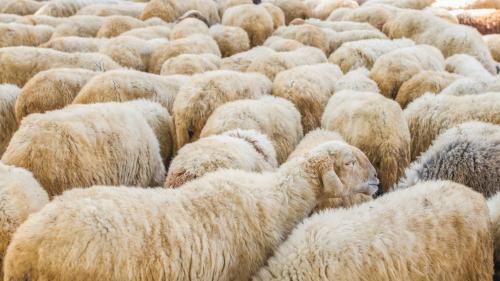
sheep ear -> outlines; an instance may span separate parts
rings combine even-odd
[[[338,176],[337,175],[334,170],[329,170],[323,174],[322,177],[323,187],[325,194],[336,196],[339,196],[345,194],[345,187]]]

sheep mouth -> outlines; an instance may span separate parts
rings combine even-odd
[[[365,184],[365,188],[363,188],[361,193],[372,196],[377,193],[377,192],[379,189],[379,183],[378,181],[376,182],[369,182]]]

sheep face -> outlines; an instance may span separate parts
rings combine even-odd
[[[378,190],[379,181],[375,169],[364,153],[357,148],[340,141],[333,141],[320,145],[309,153],[314,155],[319,152],[317,161],[312,161],[318,163],[323,189],[322,195],[319,201],[318,208],[348,207],[354,204],[370,200],[372,195],[374,195]],[[326,157],[321,157],[320,154],[327,155]]]

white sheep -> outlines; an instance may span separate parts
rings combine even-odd
[[[3,258],[7,248],[16,229],[27,219],[29,215],[38,211],[49,202],[48,195],[29,171],[19,168],[5,165],[0,161],[0,263],[3,263]],[[3,271],[0,266],[0,278],[3,278]]]
[[[324,53],[320,49],[307,46],[287,52],[272,52],[258,56],[248,65],[247,72],[256,72],[266,75],[270,80],[274,80],[277,75],[281,72],[298,66],[327,63],[327,59]]]
[[[221,53],[216,41],[211,36],[199,34],[195,34],[190,36],[168,42],[168,44],[162,46],[154,49],[150,57],[149,72],[158,74],[161,72],[161,68],[164,62],[173,57],[183,54],[202,54],[206,53],[213,54],[220,57]]]
[[[377,83],[383,95],[390,98],[395,98],[399,89],[404,82],[410,79],[416,74],[424,70],[429,70],[440,71],[444,70],[444,57],[438,49],[428,45],[417,45],[415,46],[396,49],[379,57],[374,64],[370,73],[370,78]]]
[[[209,35],[216,41],[219,47],[221,53],[223,57],[228,57],[234,55],[238,53],[244,52],[250,49],[250,40],[246,31],[239,27],[233,26],[229,26],[221,25],[217,24],[210,27],[209,31]]]
[[[95,37],[105,38],[109,38],[118,36],[123,33],[132,29],[137,28],[142,28],[148,26],[145,22],[133,17],[128,16],[116,15],[106,17],[98,31]]]
[[[181,86],[187,82],[189,78],[184,76],[163,76],[132,70],[115,70],[99,74],[88,81],[73,100],[74,104],[90,104],[94,103],[127,101],[137,99],[145,99],[160,103],[172,114],[174,100]]]
[[[360,67],[364,67],[370,70],[377,59],[381,56],[394,50],[401,48],[414,46],[413,41],[406,39],[393,40],[379,39],[365,39],[367,40],[362,40],[344,43],[329,56],[329,62],[339,65],[343,72],[346,73]]]
[[[370,24],[365,22],[343,21],[323,21],[316,19],[308,19],[303,21],[304,23],[331,30],[336,32],[340,32],[358,30],[367,30],[376,31],[377,29]],[[300,21],[296,21],[296,24],[300,23]]]
[[[156,16],[166,22],[174,22],[188,11],[195,10],[199,12],[207,21],[210,26],[219,22],[220,22],[220,19],[215,1],[211,0],[184,0],[180,1],[174,0],[151,0],[146,5],[140,19],[145,20]]]
[[[50,196],[58,195],[68,189],[76,187],[87,187],[98,184],[144,186],[158,186],[163,183],[165,175],[165,169],[160,152],[159,142],[153,130],[141,113],[131,104],[108,103],[106,104],[79,105],[40,114],[32,114],[24,118],[18,130],[14,135],[1,160],[6,164],[24,168],[31,171]],[[159,105],[155,103],[150,103],[150,110],[154,112]]]
[[[320,127],[321,116],[328,101],[335,91],[334,87],[336,80],[343,76],[340,69],[337,65],[326,63],[321,64],[303,65],[279,73],[273,81],[272,91],[272,95],[289,100],[297,107],[301,115],[301,122],[305,133]]]
[[[370,72],[366,68],[362,67],[354,70],[350,71],[336,81],[334,87],[335,92],[338,92],[344,90],[363,91],[379,93],[380,91],[376,82],[372,80],[368,77]]]
[[[226,10],[222,19],[222,23],[223,25],[240,27],[247,32],[251,46],[254,47],[258,45],[262,45],[266,38],[270,36],[274,30],[274,24],[272,16],[267,11],[265,8],[259,5],[247,4],[231,7]]]
[[[403,109],[407,107],[412,101],[425,94],[430,92],[433,93],[439,93],[446,88],[455,81],[461,80],[462,76],[455,74],[449,73],[445,71],[422,71],[403,83],[399,89],[395,98],[395,99],[400,105]]]
[[[282,9],[278,7],[270,2],[262,2],[258,5],[260,5],[265,8],[270,15],[271,15],[273,22],[273,26],[274,30],[275,30],[281,26],[285,25],[285,15]],[[255,1],[261,1],[259,0],[252,0]]]
[[[96,71],[105,71],[120,68],[122,67],[105,55],[97,53],[67,53],[49,49],[29,47],[9,47],[0,49],[0,83],[10,83],[15,84],[21,87],[29,81],[33,76],[42,71],[52,68],[83,68]]]
[[[138,28],[132,29],[121,34],[121,36],[132,36],[146,40],[149,40],[157,38],[161,38],[168,39],[170,35],[171,31],[171,27],[170,27],[166,25],[161,25],[157,26],[150,26],[142,28]]]
[[[333,10],[344,7],[351,8],[358,8],[359,4],[355,1],[351,0],[318,0],[320,1],[313,0],[313,1],[309,0],[305,2],[311,7],[311,16],[318,19],[322,20],[326,20]]]
[[[178,187],[186,183],[202,176],[208,173],[223,169],[235,169],[255,172],[274,171],[278,166],[276,158],[276,152],[268,137],[254,130],[237,130],[230,130],[222,134],[205,137],[186,145],[179,150],[170,165],[165,183],[165,187],[172,188]]]
[[[271,0],[267,1],[270,2],[281,9],[283,11],[285,18],[285,25],[289,25],[291,21],[298,18],[302,19],[306,19],[310,17],[312,13],[311,9],[304,1],[298,0]]]
[[[494,281],[500,276],[500,192],[490,198],[489,198],[487,203],[488,205],[491,222],[491,231],[493,240],[494,252],[494,266],[495,270]]]
[[[498,93],[486,93],[478,95],[468,95],[460,96],[427,94],[412,102],[404,111],[404,115],[411,133],[411,160],[416,159],[422,152],[426,151],[436,137],[448,129],[463,122],[472,121],[477,121],[488,122],[494,124],[500,124],[500,101]]]
[[[341,135],[333,131],[326,130],[324,129],[318,128],[306,134],[288,157],[287,161],[299,157],[303,157],[312,150],[316,147],[324,143],[332,141],[340,141],[345,142]]]
[[[328,55],[330,51],[329,39],[325,31],[321,28],[313,25],[307,24],[302,24],[296,25],[283,26],[277,29],[272,35],[282,37],[286,39],[292,39],[297,41],[307,46],[315,47],[321,49],[324,53]]]
[[[206,23],[199,19],[191,17],[188,17],[176,23],[173,27],[170,34],[170,40],[173,40],[187,37],[194,34],[203,34],[208,35],[209,29]]]
[[[301,122],[301,116],[299,112],[292,103],[287,100],[281,98],[269,96],[265,96],[258,99],[247,99],[230,102],[220,106],[211,114],[201,132],[200,137],[203,138],[212,135],[220,134],[233,129],[253,130],[265,134],[273,144],[276,151],[278,163],[282,163],[286,160],[288,156],[303,137],[303,132]]]
[[[80,52],[98,52],[103,45],[110,40],[107,38],[82,37],[74,36],[68,36],[66,37],[58,37],[54,38],[38,46],[41,48],[48,48],[53,49],[59,51],[71,53]]]
[[[496,63],[493,59],[489,50],[478,31],[474,28],[452,23],[426,12],[414,11],[404,11],[399,13],[384,25],[383,30],[390,38],[398,38],[405,37],[413,40],[419,44],[429,44],[434,46],[441,50],[442,54],[446,57],[462,53],[470,55],[474,57],[492,74],[496,74]],[[438,38],[435,34],[439,34]]]
[[[331,13],[327,19],[327,21],[351,21],[364,23],[368,23],[380,30],[381,30],[386,22],[395,17],[395,16],[399,11],[399,9],[384,5],[369,5],[365,6],[363,5],[360,7],[355,9],[345,8],[340,8],[335,10]]]
[[[229,57],[223,58],[221,61],[220,69],[230,70],[242,72],[246,71],[253,61],[259,58],[274,54],[275,52],[274,50],[268,47],[254,47],[247,51],[235,54]]]
[[[482,193],[485,197],[489,197],[500,191],[500,164],[497,159],[500,159],[500,126],[481,122],[466,122],[450,129],[441,134],[435,139],[430,147],[405,171],[405,175],[399,182],[396,188],[403,188],[412,186],[422,181],[435,180],[450,180],[467,186],[478,192]]]
[[[0,4],[0,12],[3,13],[8,14],[25,15],[29,15],[33,14],[45,4],[42,2],[31,0],[3,0]]]
[[[425,182],[410,188],[390,193],[378,199],[350,209],[327,210],[309,218],[295,228],[287,239],[254,277],[252,281],[319,280],[437,280],[450,281],[491,280],[493,272],[493,255],[488,208],[483,196],[460,184],[448,181]]]
[[[28,24],[28,25],[33,23],[27,18],[22,16],[21,16],[13,14],[0,14],[0,23],[11,23]]]
[[[130,16],[136,18],[140,18],[142,12],[146,4],[145,3],[123,2],[118,5],[114,4],[95,4],[87,6],[79,10],[75,15],[89,15],[102,16],[102,17],[106,16],[117,15]]]
[[[15,112],[15,107],[16,101],[20,94],[21,90],[17,86],[9,84],[0,84],[0,158],[5,151],[9,143],[12,136],[18,128],[18,123],[16,119]]]
[[[449,72],[468,77],[481,77],[488,78],[492,77],[491,73],[487,70],[484,67],[477,59],[469,55],[465,54],[456,54],[449,57],[445,60],[445,70]]]
[[[293,39],[288,39],[278,36],[271,36],[266,39],[266,40],[262,46],[267,47],[274,50],[274,51],[281,52],[293,51],[299,48],[305,47],[305,45]]]
[[[127,280],[132,276],[139,280],[187,280],[191,279],[227,281],[232,280],[248,280],[258,270],[296,224],[309,215],[314,208],[322,202],[346,194],[372,194],[376,188],[373,168],[363,154],[357,149],[341,142],[329,142],[318,147],[305,157],[300,157],[283,165],[275,172],[257,173],[235,170],[223,170],[214,172],[192,181],[177,189],[150,189],[100,186],[88,189],[73,189],[55,199],[39,212],[30,217],[16,232],[7,251],[5,259],[5,279],[14,281],[49,277],[53,280],[107,280],[112,281]]]
[[[368,0],[362,5],[366,6],[373,5],[386,5],[393,6],[398,8],[407,9],[416,9],[421,10],[427,7],[428,7],[436,1],[437,0]]]
[[[388,192],[404,172],[405,168],[410,164],[410,144],[411,140],[410,133],[399,104],[377,93],[369,92],[360,92],[349,90],[338,92],[331,97],[324,111],[321,121],[321,127],[339,133],[348,143],[357,147],[365,153],[377,170],[381,184],[381,192]]]
[[[38,16],[34,21],[40,21],[45,24],[57,24],[51,38],[64,37],[70,36],[89,37],[96,37],[98,32],[105,20],[105,17],[92,16],[86,15],[77,15],[65,18],[58,22],[57,19],[54,23],[54,18],[42,17]]]
[[[480,94],[490,92],[500,92],[500,79],[496,78],[490,78],[469,77],[465,78],[461,78],[456,80],[450,84],[439,93],[445,95],[452,95],[456,96]]]
[[[54,30],[52,27],[44,25],[39,25],[35,26],[31,25],[15,23],[0,23],[0,48],[14,46],[37,46],[48,41],[52,35]]]
[[[241,99],[257,98],[271,93],[271,82],[265,76],[255,73],[241,73],[233,71],[221,70],[194,75],[189,83],[187,83],[181,87],[175,99],[173,106],[173,116],[175,123],[178,149],[184,145],[198,139],[203,128],[207,120],[216,108],[225,103]]]
[[[350,42],[362,40],[373,39],[388,39],[385,34],[378,30],[348,30],[350,31],[336,32],[331,32],[329,36],[329,54],[335,51],[344,44]]]
[[[57,17],[68,17],[73,15],[77,13],[81,9],[87,6],[95,4],[122,4],[127,2],[120,0],[50,0],[45,3],[34,15],[45,15]]]
[[[77,95],[82,87],[93,77],[98,73],[87,69],[74,68],[54,68],[40,72],[30,79],[22,89],[15,105],[15,115],[18,123],[26,116],[33,113],[42,113],[53,110],[60,109],[71,103]]]
[[[178,56],[170,58],[162,65],[160,73],[162,75],[173,75],[177,74],[182,75],[191,75],[208,71],[213,71],[218,69],[220,64],[221,58],[215,55],[211,54],[183,54]]]
[[[483,38],[492,55],[493,59],[498,62],[500,61],[500,35],[498,34],[489,34],[491,35],[487,35],[483,36]]]
[[[219,15],[222,18],[225,11],[226,10],[231,7],[246,4],[253,4],[252,0],[217,0],[216,3]]]

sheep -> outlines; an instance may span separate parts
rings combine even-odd
[[[6,2],[4,6],[3,4],[0,10],[1,13],[22,15],[21,16],[34,14],[37,10],[41,8],[44,4],[45,3],[41,2],[30,0],[11,0]]]
[[[22,17],[28,21],[30,22],[28,23],[20,22],[25,24],[40,25],[48,25],[54,27],[56,27],[61,24],[65,22],[65,21],[74,20],[74,18],[73,17],[67,18],[61,18],[49,16],[39,15],[30,15]]]
[[[165,187],[170,188],[175,188],[204,175],[222,169],[234,169],[257,172],[272,171],[277,168],[276,153],[272,144],[266,136],[253,130],[231,130],[219,135],[215,135],[202,138],[181,148],[171,163],[165,183]]]
[[[142,28],[148,26],[144,22],[138,19],[129,16],[113,15],[115,16],[110,16],[105,19],[98,31],[96,35],[97,37],[101,37],[108,38],[119,36],[120,34],[135,28]]]
[[[458,22],[463,25],[467,25],[472,27],[482,34],[496,34],[500,32],[500,14],[495,9],[490,12],[484,14],[464,13],[457,15]]]
[[[241,99],[258,98],[271,92],[271,82],[265,76],[255,73],[241,73],[233,71],[223,70],[217,70],[194,75],[189,83],[182,86],[174,101],[173,108],[173,116],[175,124],[178,149],[189,142],[197,140],[207,120],[216,108],[224,103]]]
[[[246,99],[229,102],[220,106],[211,114],[201,132],[199,137],[203,138],[208,136],[220,134],[233,129],[253,130],[267,135],[272,142],[276,151],[278,164],[283,163],[299,142],[303,136],[300,113],[290,101],[281,98],[269,96],[265,96],[256,100]]]
[[[351,8],[358,8],[359,4],[352,0],[321,0],[317,1],[316,5],[309,5],[311,9],[311,16],[318,19],[322,20],[326,20],[333,10],[344,7]],[[312,4],[311,1],[305,1],[308,2]]]
[[[18,123],[15,116],[15,105],[16,101],[20,94],[21,90],[17,86],[9,84],[0,84],[0,157],[5,151],[9,143],[12,136],[18,128]]]
[[[15,115],[18,123],[26,116],[33,113],[42,113],[53,110],[60,109],[71,103],[85,83],[98,73],[85,69],[73,68],[69,69],[65,68],[55,68],[39,72],[25,84],[17,100],[15,106]]]
[[[471,77],[490,77],[492,76],[483,66],[477,59],[469,55],[465,54],[457,54],[447,58],[445,62],[445,67],[446,71],[464,76]]]
[[[343,138],[338,133],[320,128],[313,130],[306,134],[288,157],[286,161],[299,157],[304,157],[308,152],[312,150],[316,147],[324,143],[331,141],[338,141],[345,142]]]
[[[28,47],[10,47],[0,49],[0,83],[11,83],[21,87],[30,79],[39,72],[52,68],[83,68],[96,71],[103,71],[120,68],[120,66],[108,57],[104,55],[96,53],[65,53],[49,49]]]
[[[37,46],[50,40],[50,38],[54,30],[52,27],[44,25],[35,26],[23,24],[13,23],[0,23],[0,48],[14,46]]]
[[[487,204],[483,196],[462,185],[449,181],[439,181],[422,183],[413,187],[388,194],[378,199],[350,209],[328,210],[312,216],[297,226],[286,240],[253,278],[252,281],[305,280],[444,280],[448,281],[483,280],[491,280],[493,272],[493,248]]]
[[[377,93],[369,92],[359,92],[346,90],[336,93],[330,98],[322,116],[321,123],[322,128],[338,132],[348,143],[357,147],[363,151],[376,169],[381,183],[381,192],[388,192],[404,172],[405,168],[410,164],[410,148],[411,138],[409,129],[399,104]]]
[[[17,15],[11,14],[0,14],[0,23],[12,23],[27,24],[29,25],[33,23],[28,19],[25,17]]]
[[[152,54],[157,48],[161,47],[168,46],[169,42],[165,39],[161,39],[146,41],[142,39],[131,36],[118,36],[120,37],[112,38],[104,43],[99,50],[99,52],[108,56],[116,62],[125,67],[131,68],[142,71],[146,71],[149,67]]]
[[[490,34],[492,35],[487,35],[483,36],[483,38],[492,55],[493,59],[498,62],[500,62],[500,35],[498,34]]]
[[[419,182],[431,180],[450,180],[465,185],[482,194],[486,197],[490,197],[500,191],[500,166],[498,160],[500,157],[500,126],[481,122],[466,122],[447,130],[436,138],[428,149],[406,170],[404,175],[395,188],[406,188],[414,185]]]
[[[337,92],[344,90],[362,91],[379,93],[380,91],[376,82],[372,80],[368,77],[369,72],[366,68],[362,67],[354,70],[350,71],[336,81],[334,87],[334,91]]]
[[[379,57],[373,66],[370,72],[370,78],[377,83],[383,95],[390,98],[395,98],[399,89],[404,82],[412,78],[413,76],[421,71],[428,70],[440,71],[444,70],[445,65],[444,58],[439,50],[429,45],[417,45],[412,47],[407,47],[394,50]]]
[[[218,0],[216,3],[219,16],[222,18],[225,11],[226,10],[231,7],[246,4],[253,4],[252,0]]]
[[[470,55],[474,57],[492,74],[496,74],[496,65],[487,47],[478,31],[472,28],[461,25],[453,24],[425,12],[412,11],[410,12],[400,12],[393,18],[384,25],[383,30],[390,38],[396,38],[405,37],[413,40],[419,44],[430,44],[440,49],[445,58],[453,55],[462,53]],[[434,36],[437,34],[441,35],[438,37]]]
[[[394,50],[401,48],[414,46],[413,41],[405,39],[390,40],[382,39],[365,39],[367,40],[362,40],[344,43],[332,53],[328,59],[332,63],[337,64],[342,70],[345,73],[360,67],[364,67],[368,69],[371,69],[376,60],[381,56]]]
[[[364,6],[375,5],[388,5],[404,9],[416,9],[421,10],[427,7],[428,7],[436,1],[434,0],[369,0],[364,3]]]
[[[41,7],[34,15],[44,15],[58,17],[68,17],[73,15],[77,13],[81,9],[87,6],[94,4],[123,4],[125,1],[117,0],[50,0]]]
[[[42,210],[29,218],[16,232],[7,251],[5,259],[5,279],[13,281],[21,280],[26,277],[34,279],[49,277],[53,280],[126,280],[133,276],[138,280],[189,280],[195,271],[197,280],[248,280],[261,267],[287,234],[321,202],[346,194],[372,194],[376,189],[373,169],[364,155],[355,148],[339,142],[331,142],[316,148],[305,157],[301,157],[282,166],[275,172],[258,173],[236,170],[219,170],[189,182],[177,189],[149,189],[99,186],[88,189],[74,189],[55,199]],[[36,253],[44,253],[44,259],[38,258]],[[148,239],[130,239],[130,237],[148,237]],[[44,249],[45,245],[50,245],[50,249]]]
[[[128,16],[136,18],[140,18],[142,12],[145,6],[145,3],[123,3],[118,5],[114,4],[95,4],[87,6],[79,10],[75,15],[93,15],[102,17],[107,16],[117,15]]]
[[[165,26],[161,25],[163,26],[151,26],[142,28],[138,28],[132,29],[121,34],[121,36],[133,36],[141,39],[148,40],[154,39],[157,38],[163,38],[167,39],[170,37],[171,29],[169,26]]]
[[[363,40],[370,39],[387,39],[387,36],[381,32],[377,30],[350,30],[352,31],[347,31],[335,33],[332,34],[329,43],[329,50],[330,50],[328,54],[332,53],[344,44],[348,42]]]
[[[176,24],[172,29],[170,35],[170,40],[173,40],[187,37],[194,34],[203,34],[207,35],[209,33],[209,29],[205,23],[198,19],[189,17],[184,19]]]
[[[275,30],[279,28],[281,26],[285,25],[285,15],[283,11],[278,7],[268,2],[264,2],[266,3],[261,3],[260,6],[264,7],[271,16],[273,21],[273,29]]]
[[[380,30],[382,29],[386,22],[393,18],[398,12],[398,9],[387,6],[381,5],[372,5],[364,6],[364,5],[356,9],[342,8],[333,11],[327,19],[327,21],[352,21],[357,22],[368,23]]]
[[[70,17],[64,20],[61,24],[57,25],[51,38],[64,37],[70,36],[89,37],[96,37],[98,32],[105,20],[105,17],[80,15]]]
[[[425,8],[424,7],[423,11],[426,11],[449,22],[454,24],[458,24],[459,22],[457,18],[454,14],[447,10],[442,8],[430,6]]]
[[[48,195],[36,180],[30,172],[24,169],[5,165],[0,162],[0,252],[0,264],[3,264],[3,258],[9,243],[16,229],[27,219],[29,215],[38,211],[49,202]],[[3,272],[0,266],[0,278],[3,278]]]
[[[494,265],[495,271],[494,280],[497,280],[500,275],[500,193],[498,193],[490,198],[489,198],[487,203],[488,205],[491,222],[491,231],[493,240],[494,248]]]
[[[302,117],[301,122],[304,132],[306,133],[320,126],[321,115],[329,99],[334,94],[334,87],[336,80],[342,77],[342,73],[337,65],[325,63],[321,64],[305,65],[296,67],[279,73],[273,81],[272,90],[272,95],[290,100],[298,109]]]
[[[158,186],[162,184],[165,176],[165,170],[161,155],[158,141],[153,131],[142,114],[130,105],[115,103],[106,104],[80,105],[41,114],[32,114],[24,118],[19,129],[14,135],[1,160],[6,164],[24,168],[31,171],[50,196],[58,195],[68,189],[75,187],[87,187],[97,184],[151,186]],[[153,110],[157,104],[151,103],[149,107]]]
[[[220,19],[215,1],[209,0],[185,0],[181,1],[173,0],[151,0],[146,5],[140,19],[145,20],[156,16],[166,22],[173,22],[187,12],[191,10],[196,10],[207,20],[209,25],[212,25],[220,22]]]
[[[451,95],[455,96],[470,95],[480,94],[490,92],[500,92],[500,79],[484,78],[472,78],[464,78],[458,79],[445,88],[439,93],[442,95]]]
[[[275,54],[275,51],[270,48],[266,47],[255,47],[247,51],[230,56],[221,60],[220,69],[231,70],[242,72],[246,71],[253,61],[259,58]]]
[[[322,21],[315,19],[307,19],[302,21],[306,24],[313,25],[318,27],[327,29],[332,30],[336,32],[340,32],[358,30],[367,30],[376,31],[377,29],[368,23],[361,22],[343,21]],[[300,22],[298,20],[294,20],[295,24],[299,24]]]
[[[407,107],[411,102],[423,95],[430,92],[435,93],[439,93],[446,88],[455,81],[461,78],[462,76],[455,74],[450,73],[443,71],[422,71],[403,83],[399,89],[395,99],[400,105],[403,109]]]
[[[95,76],[84,85],[73,101],[76,104],[87,104],[118,101],[124,101],[138,99],[146,99],[160,103],[172,114],[174,100],[182,84],[187,83],[187,78],[180,76],[162,76],[131,70],[117,70],[109,71]]]
[[[211,26],[209,30],[209,34],[216,42],[220,50],[222,57],[228,57],[238,53],[244,52],[250,50],[250,40],[246,31],[239,27],[232,26],[218,25],[220,24]]]
[[[297,66],[312,64],[326,63],[327,59],[324,53],[319,49],[312,47],[302,47],[289,52],[275,52],[256,57],[249,65],[246,71],[249,72],[256,72],[264,74],[272,81],[281,72]]]
[[[87,37],[70,36],[66,37],[60,37],[54,38],[45,43],[38,46],[41,48],[48,48],[59,51],[71,53],[80,52],[99,52],[99,49],[109,40],[106,38],[93,38]]]
[[[295,40],[291,39],[287,39],[282,37],[276,36],[271,36],[266,39],[266,40],[263,45],[264,46],[272,49],[278,52],[282,52],[293,51],[299,48],[305,47],[305,45]]]
[[[196,34],[188,37],[179,39],[172,41],[165,45],[155,49],[151,55],[149,68],[149,72],[157,74],[161,73],[161,68],[164,62],[170,58],[175,57],[182,54],[202,54],[206,53],[213,54],[220,57],[221,55],[220,51],[216,42],[211,37],[207,35]]]
[[[297,41],[307,46],[315,47],[320,49],[328,55],[330,49],[329,42],[328,38],[325,32],[320,28],[312,25],[306,24],[300,25],[294,25],[284,26],[277,29],[272,35],[282,37],[288,39],[292,39]]]
[[[461,123],[469,121],[477,121],[488,122],[494,124],[500,124],[500,99],[498,99],[498,93],[485,93],[480,95],[468,95],[460,96],[427,94],[412,102],[404,111],[404,115],[411,133],[411,157],[412,161],[423,152],[427,150],[435,138],[446,130]]]
[[[212,54],[184,54],[169,59],[163,64],[160,73],[162,75],[174,75],[176,74],[191,75],[204,72],[209,71],[217,70],[220,64],[220,57]]]
[[[247,32],[250,42],[251,47],[254,47],[258,45],[262,45],[266,39],[268,37],[274,32],[274,26],[273,19],[266,9],[259,5],[248,4],[231,7],[227,9],[222,18],[222,24],[228,26],[235,26],[241,28]]]
[[[311,17],[312,12],[309,6],[306,5],[303,1],[297,0],[274,0],[270,2],[280,8],[283,12],[285,16],[285,24],[288,25],[293,20],[297,18],[306,19]]]

